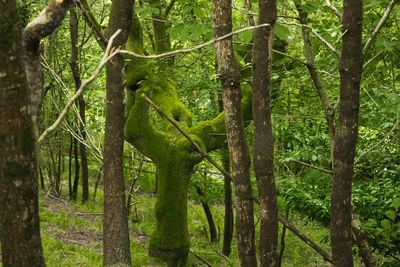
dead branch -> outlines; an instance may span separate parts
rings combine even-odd
[[[371,35],[364,46],[363,53],[366,54],[369,49],[373,44],[376,39],[377,36],[384,24],[388,18],[394,7],[399,1],[400,0],[392,0],[387,7],[382,17],[376,26]]]
[[[110,39],[103,57],[97,68],[92,76],[87,79],[82,81],[82,83],[80,87],[72,97],[67,104],[55,122],[42,133],[38,140],[39,145],[46,138],[48,134],[54,131],[61,123],[67,114],[70,109],[78,99],[83,92],[86,87],[97,78],[105,64],[113,57],[119,53],[119,50],[117,49],[112,50],[112,44],[114,40],[121,31],[119,30],[113,34]]]

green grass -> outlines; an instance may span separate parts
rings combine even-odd
[[[82,204],[79,200],[75,202],[41,197],[40,211],[43,245],[46,262],[48,267],[75,266],[102,266],[102,207],[103,195],[99,190],[96,202],[92,201]],[[189,256],[189,266],[205,266],[198,257],[214,266],[239,266],[236,244],[232,243],[232,254],[228,259],[224,259],[221,255],[224,210],[223,205],[214,204],[211,208],[213,213],[215,222],[220,233],[220,241],[212,245],[208,240],[208,224],[203,210],[199,202],[189,201],[188,208],[189,231],[191,238],[191,248]],[[132,261],[134,267],[149,266],[164,266],[163,264],[148,256],[148,242],[155,227],[155,220],[154,211],[155,197],[151,194],[138,194],[133,200],[133,206],[129,217]],[[287,267],[298,266],[330,266],[317,254],[302,241],[287,230],[286,239],[286,246],[283,266]],[[293,215],[291,219],[297,227],[313,240],[329,251],[329,245],[320,241],[329,235],[327,229],[317,224]]]

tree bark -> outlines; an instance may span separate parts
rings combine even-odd
[[[15,0],[2,2],[0,10],[0,29],[2,38],[0,46],[0,161],[0,234],[2,261],[4,267],[19,266],[45,266],[42,250],[39,224],[38,189],[38,163],[35,130],[29,107],[30,103],[30,93],[23,64],[22,55],[21,27],[17,8]]]
[[[125,188],[123,172],[124,121],[125,108],[124,107],[124,60],[121,55],[117,55],[110,61],[106,65],[106,84],[107,88],[106,93],[107,103],[104,154],[104,213],[103,242],[104,266],[121,265],[131,265],[130,244],[128,224],[127,209],[125,201]],[[114,47],[124,46],[127,40],[131,24],[133,8],[133,0],[113,0],[111,10],[107,36],[114,34],[118,29],[122,30],[121,34],[115,39]]]
[[[218,67],[222,84],[222,94],[224,109],[225,123],[232,167],[233,182],[235,186],[236,230],[239,257],[241,266],[251,267],[257,266],[257,262],[255,248],[255,241],[252,193],[250,181],[250,161],[245,137],[244,126],[241,110],[240,70],[234,55],[232,38],[227,38],[215,44]],[[232,13],[231,0],[213,0],[214,4],[215,34],[216,38],[232,32]]]
[[[362,0],[344,0],[344,10],[342,24],[343,37],[342,40],[342,48],[340,60],[340,88],[339,119],[338,126],[335,138],[333,156],[333,182],[331,212],[331,234],[333,265],[339,267],[349,267],[353,266],[352,248],[352,207],[351,202],[353,170],[355,150],[358,133],[359,95],[363,63],[362,42]]]
[[[70,64],[75,84],[75,89],[78,90],[81,85],[81,79],[78,62],[79,58],[78,43],[78,18],[76,13],[75,8],[70,8],[70,24],[71,46],[71,60]],[[80,142],[79,147],[81,159],[82,175],[81,177],[82,181],[82,202],[88,201],[89,197],[89,185],[87,153],[86,147],[84,143]],[[78,124],[79,132],[84,142],[86,141],[86,135],[85,128],[86,122],[85,118],[86,110],[86,105],[83,94],[78,98],[78,103],[80,120]]]
[[[271,26],[256,29],[254,33],[253,60],[253,109],[254,133],[253,160],[254,169],[257,181],[261,212],[260,231],[260,262],[261,266],[277,266],[278,262],[277,252],[278,240],[278,218],[277,195],[274,171],[274,143],[272,131],[271,97],[272,85],[271,79],[272,73],[272,48],[274,37],[274,27],[277,17],[277,8],[275,0],[259,0],[259,9],[258,24],[268,23]]]

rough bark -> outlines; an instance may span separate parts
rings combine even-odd
[[[259,0],[259,9],[258,24],[268,23],[271,26],[260,28],[255,30],[253,38],[254,42],[253,51],[253,110],[254,132],[253,161],[254,169],[257,181],[260,204],[260,243],[259,247],[260,251],[260,262],[261,266],[277,266],[278,262],[277,254],[278,238],[278,218],[277,195],[274,171],[274,143],[272,131],[271,111],[272,71],[272,48],[274,37],[274,27],[277,17],[277,8],[275,0]]]
[[[22,60],[21,31],[16,1],[11,0],[2,2],[0,10],[0,35],[2,36],[0,46],[0,152],[0,234],[2,262],[4,267],[19,266],[45,266],[42,250],[40,233],[38,199],[38,172],[35,131],[30,111],[30,93]]]
[[[130,245],[128,224],[127,209],[125,201],[125,189],[123,173],[124,120],[124,90],[125,86],[123,69],[124,65],[124,60],[121,55],[117,55],[110,61],[106,65],[106,95],[107,101],[104,155],[104,214],[103,237],[103,250],[104,256],[103,263],[105,266],[120,265],[131,265]],[[127,40],[130,29],[133,9],[133,0],[114,0],[112,4],[108,29],[108,36],[114,34],[118,29],[122,30],[121,34],[114,40],[114,47],[124,46]]]
[[[241,98],[239,65],[234,56],[233,45],[232,38],[227,38],[215,44],[216,54],[220,79],[222,83],[222,96],[224,109],[225,123],[229,149],[232,166],[232,177],[235,188],[236,228],[238,251],[241,266],[257,266],[257,262],[255,250],[255,240],[252,194],[250,180],[250,162],[247,145],[245,139],[244,125],[241,113]],[[230,0],[214,0],[214,19],[215,35],[217,38],[232,31],[232,9]]]
[[[76,91],[80,88],[81,84],[81,79],[78,62],[79,58],[78,41],[78,18],[76,13],[75,8],[70,8],[70,24],[71,46],[71,60],[70,64],[73,76]],[[80,142],[79,147],[81,159],[82,175],[82,202],[88,201],[89,197],[89,181],[88,183],[89,176],[88,169],[87,152],[86,147],[84,143]],[[78,98],[79,116],[79,132],[84,142],[86,139],[86,135],[85,128],[86,122],[85,118],[86,110],[86,105],[85,100],[83,94]]]
[[[340,60],[340,87],[339,120],[334,144],[333,159],[333,182],[331,212],[331,234],[333,265],[342,267],[349,267],[353,266],[352,248],[352,230],[351,226],[352,218],[352,207],[351,202],[353,170],[355,150],[358,132],[359,96],[363,60],[362,45],[362,0],[344,0],[344,10],[342,24],[342,30],[344,34],[342,40],[342,48]]]

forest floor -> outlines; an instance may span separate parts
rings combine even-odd
[[[41,223],[43,244],[46,260],[48,266],[102,266],[102,195],[97,202],[91,201],[85,204],[70,201],[57,197],[47,195],[42,198],[41,205]],[[190,266],[238,266],[236,248],[233,243],[233,254],[228,258],[224,258],[220,252],[222,241],[212,244],[208,241],[207,230],[207,221],[200,204],[190,200],[188,206],[189,228],[191,235],[191,252],[189,258]],[[147,253],[147,245],[149,237],[155,225],[153,210],[155,199],[152,194],[138,194],[134,200],[129,219],[131,228],[130,233],[133,266],[163,266],[162,264],[149,257]],[[330,266],[321,259],[322,258],[291,233],[287,231],[286,242],[286,248],[283,266]],[[312,238],[318,243],[326,239],[328,233],[326,229],[312,222],[296,220],[296,224]],[[223,225],[223,206],[213,205],[212,209],[216,224],[220,232]],[[328,244],[322,244],[326,249]]]
[[[74,202],[47,194],[42,194],[40,204],[40,212],[43,247],[47,266],[51,267],[88,266],[86,267],[102,266],[102,196],[98,195],[98,200],[83,204],[78,201]],[[208,240],[207,231],[208,227],[206,219],[200,203],[189,201],[188,206],[189,231],[191,235],[191,250],[189,256],[189,266],[239,266],[234,241],[232,248],[232,255],[227,259],[220,253],[222,241],[211,244]],[[129,218],[130,222],[130,230],[132,261],[134,267],[149,266],[165,266],[148,256],[147,249],[148,239],[155,225],[153,210],[155,199],[153,194],[138,194],[133,201],[132,211]],[[317,254],[304,243],[288,231],[285,240],[286,245],[283,266],[287,267],[308,266],[330,266]],[[328,244],[324,243],[328,235],[327,229],[313,222],[292,218],[297,226],[316,242],[327,250]],[[223,232],[223,205],[212,205],[212,210],[219,232]]]

